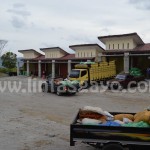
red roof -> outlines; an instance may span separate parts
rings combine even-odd
[[[62,60],[70,60],[75,58],[75,54],[68,54],[60,58]]]
[[[31,60],[41,60],[45,59],[45,55],[41,55],[37,57]]]
[[[138,46],[133,49],[135,51],[149,51],[150,53],[150,43],[149,43],[142,45]]]

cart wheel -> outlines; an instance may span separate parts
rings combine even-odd
[[[61,96],[61,93],[57,91],[56,94],[59,96]]]
[[[123,147],[121,145],[117,144],[106,144],[108,145],[104,145],[102,149],[103,150],[123,150]]]
[[[124,89],[123,85],[120,85],[119,90],[123,90]]]
[[[48,86],[46,84],[42,84],[42,92],[50,92],[48,90]]]
[[[77,93],[71,93],[71,95],[75,95]]]
[[[45,89],[45,84],[43,84],[42,87],[42,92],[45,92],[46,88]]]

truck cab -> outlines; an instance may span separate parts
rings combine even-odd
[[[80,86],[84,86],[84,88],[87,88],[93,81],[97,81],[97,82],[101,81],[105,81],[109,79],[114,77],[116,74],[116,69],[115,62],[113,61],[109,61],[111,62],[98,62],[100,63],[92,62],[86,62],[78,64],[75,65],[75,69],[72,69],[70,75],[69,74],[69,78],[72,82],[74,80],[78,80],[80,84]]]
[[[73,81],[74,80],[78,80],[80,84],[81,85],[85,84],[83,83],[89,80],[88,69],[72,69],[69,76],[69,80]]]

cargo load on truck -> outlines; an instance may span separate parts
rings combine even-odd
[[[143,110],[135,113],[123,112],[112,112],[104,111],[102,108],[98,107],[85,106],[85,107],[79,109],[79,111],[75,119],[71,125],[70,126],[70,146],[74,146],[76,142],[82,142],[98,148],[102,148],[102,150],[108,150],[112,149],[119,150],[123,150],[124,148],[128,148],[129,150],[144,149],[150,149],[150,110],[148,109]]]
[[[116,75],[116,68],[115,61],[111,61],[109,62],[102,62],[98,63],[94,62],[86,62],[78,64],[75,65],[75,69],[72,69],[70,75],[69,74],[69,78],[72,82],[74,80],[78,80],[82,86],[84,84],[82,83],[88,82],[89,84],[93,81],[105,81],[112,78]]]
[[[59,96],[63,94],[73,95],[77,93],[79,89],[80,88],[79,83],[77,80],[71,81],[67,79],[59,78],[61,77],[58,77],[54,78],[48,78],[45,83],[44,81],[41,86],[43,92],[48,92],[55,93]]]

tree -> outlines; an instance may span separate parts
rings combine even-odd
[[[3,52],[3,50],[6,45],[8,41],[6,40],[0,40],[0,58]]]
[[[3,54],[1,58],[2,60],[2,65],[5,67],[9,69],[15,68],[16,66],[17,59],[17,55],[11,52],[6,52],[8,53]]]

